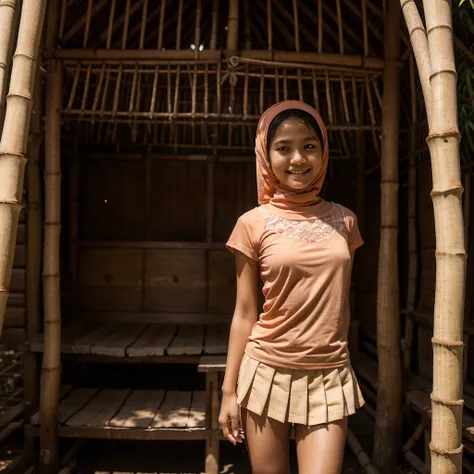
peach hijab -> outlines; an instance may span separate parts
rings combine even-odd
[[[255,147],[256,157],[256,168],[258,201],[259,205],[269,203],[282,210],[296,210],[317,204],[320,200],[319,195],[326,174],[328,163],[328,139],[326,127],[318,111],[307,104],[296,100],[287,100],[273,105],[265,111],[258,122]],[[323,141],[322,145],[323,157],[321,169],[313,182],[305,188],[297,191],[280,183],[271,169],[269,161],[267,141],[269,129],[272,122],[280,113],[289,109],[297,109],[309,113],[318,123]]]

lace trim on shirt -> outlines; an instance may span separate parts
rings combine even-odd
[[[311,243],[316,243],[327,237],[335,232],[337,232],[345,236],[347,232],[343,211],[339,205],[335,205],[334,210],[329,214],[321,218],[310,219],[306,220],[300,220],[285,218],[269,212],[266,208],[262,206],[258,208],[265,220],[265,229],[287,236]]]

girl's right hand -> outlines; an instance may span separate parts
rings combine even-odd
[[[237,395],[233,393],[231,394],[223,394],[221,408],[218,420],[225,438],[231,442],[234,446],[238,443],[243,443],[244,435],[239,414],[239,406],[237,402]]]

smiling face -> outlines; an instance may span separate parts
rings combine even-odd
[[[281,184],[296,190],[300,190],[306,188],[316,179],[322,166],[323,157],[322,144],[315,130],[310,125],[300,118],[290,117],[282,122],[278,127],[269,146],[269,158],[271,167],[275,175]]]

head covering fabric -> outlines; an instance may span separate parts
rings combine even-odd
[[[318,111],[306,103],[295,100],[288,100],[273,105],[265,111],[258,122],[255,147],[256,157],[256,167],[258,202],[261,206],[268,203],[282,210],[296,210],[316,204],[321,201],[319,195],[326,173],[328,165],[328,139],[326,127]],[[319,126],[322,138],[322,166],[316,178],[305,188],[298,190],[289,187],[280,182],[271,169],[268,153],[268,134],[271,123],[280,113],[290,109],[296,109],[304,111],[313,116]]]

